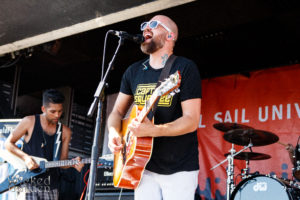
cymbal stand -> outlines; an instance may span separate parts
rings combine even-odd
[[[232,144],[232,147],[229,152],[230,152],[226,159],[221,162],[210,169],[212,170],[219,166],[227,161],[228,161],[228,166],[226,171],[227,173],[227,198],[225,199],[229,200],[231,195],[231,194],[235,188],[234,183],[234,156],[238,155],[238,154],[247,149],[253,146],[253,145],[250,138],[250,140],[249,144],[239,151],[237,153],[234,148],[234,144]]]
[[[242,179],[244,179],[248,178],[249,172],[249,160],[246,160],[246,166],[243,170],[242,168],[242,173],[241,176],[242,174]]]
[[[232,147],[230,151],[229,150],[230,154],[227,156],[228,166],[226,172],[227,170],[227,193],[226,191],[227,196],[227,200],[231,199],[230,198],[230,196],[232,192],[233,191],[235,186],[234,185],[234,153],[236,152],[234,148],[234,144],[232,144]]]

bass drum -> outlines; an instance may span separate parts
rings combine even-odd
[[[255,175],[240,182],[235,189],[232,194],[230,200],[300,200],[300,190],[297,188],[292,187],[286,184],[280,180],[276,178],[274,178],[264,175]]]

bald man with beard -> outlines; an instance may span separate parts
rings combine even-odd
[[[185,57],[177,56],[170,70],[170,75],[180,70],[181,76],[180,92],[166,98],[160,100],[157,106],[153,124],[147,117],[142,123],[135,119],[130,123],[128,127],[132,134],[137,137],[153,137],[154,139],[151,158],[147,164],[141,180],[138,186],[135,190],[135,200],[193,200],[198,183],[199,164],[198,155],[198,151],[197,130],[200,117],[201,105],[201,80],[197,65],[192,61]],[[113,154],[121,151],[123,147],[120,136],[121,128],[121,122],[133,102],[136,105],[144,105],[145,101],[152,94],[139,92],[137,91],[144,91],[148,88],[154,88],[148,91],[153,92],[159,78],[160,74],[168,59],[173,53],[174,46],[178,38],[178,28],[175,22],[167,16],[159,15],[153,17],[150,21],[142,23],[141,26],[145,40],[141,45],[141,49],[144,54],[148,55],[147,58],[133,64],[127,69],[122,78],[120,91],[113,109],[108,119],[107,124],[109,132],[109,140],[108,145]]]

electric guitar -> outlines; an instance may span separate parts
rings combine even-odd
[[[39,168],[34,170],[29,170],[26,166],[24,161],[15,155],[10,152],[6,150],[0,150],[0,157],[8,163],[14,168],[14,171],[7,179],[0,183],[0,194],[9,190],[16,186],[17,186],[25,182],[26,182],[30,183],[30,179],[40,174],[45,173],[48,168],[60,167],[67,166],[71,166],[77,163],[79,161],[75,160],[65,160],[51,161],[47,161],[46,159],[38,157],[33,157],[33,158],[38,165],[39,163]],[[112,156],[108,155],[99,158],[98,162],[99,168],[106,167],[111,167],[113,164],[113,160]],[[85,164],[91,162],[91,158],[85,158],[80,161]]]
[[[114,167],[113,182],[115,187],[125,188],[130,189],[134,189],[138,186],[140,181],[146,165],[150,159],[152,153],[153,137],[139,137],[133,136],[131,132],[129,131],[128,126],[135,117],[140,123],[145,119],[159,97],[171,93],[170,95],[175,95],[174,91],[179,92],[179,88],[181,81],[181,77],[179,71],[178,71],[173,74],[169,76],[166,80],[162,82],[160,86],[155,89],[149,100],[146,101],[144,106],[142,110],[136,104],[132,109],[130,115],[127,119],[122,120],[121,140],[124,146],[122,150],[114,155]]]

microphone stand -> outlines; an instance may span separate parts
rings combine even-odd
[[[87,116],[91,117],[94,113],[97,102],[98,102],[98,107],[96,123],[92,149],[91,156],[91,161],[89,178],[87,190],[86,200],[94,200],[95,180],[97,176],[97,166],[99,155],[99,135],[100,125],[102,120],[101,116],[102,106],[104,99],[105,98],[99,98],[104,96],[103,95],[104,86],[106,86],[106,80],[116,56],[117,52],[118,52],[120,47],[123,43],[124,40],[120,35],[118,45],[112,59],[109,64],[106,72],[104,77],[103,77],[98,85],[98,86],[94,95],[94,100],[89,109]],[[108,34],[114,32],[111,30],[106,33]]]

